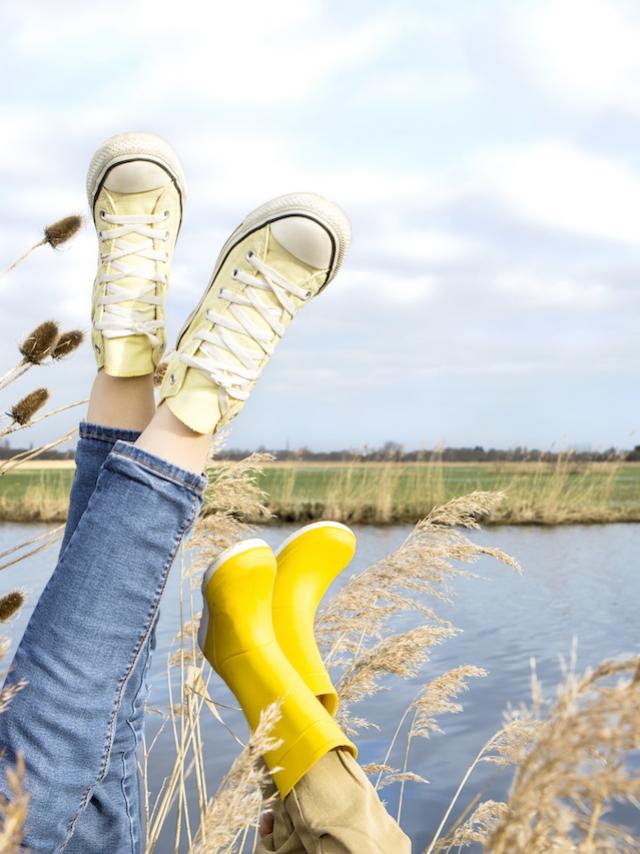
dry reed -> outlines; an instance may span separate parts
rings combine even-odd
[[[276,703],[261,712],[260,722],[222,780],[214,797],[207,806],[193,849],[193,854],[213,854],[232,846],[244,828],[254,822],[261,808],[269,804],[263,802],[262,793],[271,784],[271,777],[262,760],[263,754],[280,746],[281,742],[272,738],[270,734],[280,715],[279,704]]]
[[[614,456],[606,462],[577,462],[570,452],[559,454],[555,462],[548,462],[541,457],[537,460],[466,465],[444,463],[436,453],[429,460],[407,463],[400,461],[364,462],[355,457],[350,462],[326,463],[283,462],[270,465],[265,470],[264,487],[269,493],[269,509],[282,521],[311,521],[317,519],[332,519],[346,523],[383,524],[415,521],[452,498],[475,491],[503,492],[506,498],[491,518],[491,523],[551,525],[576,522],[591,523],[625,521],[640,521],[640,480],[634,480],[635,487],[626,491],[622,486],[624,475],[636,471],[632,466],[626,467],[623,458]]]

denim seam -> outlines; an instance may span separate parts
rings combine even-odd
[[[201,498],[201,493],[196,486],[188,482],[188,480],[177,477],[148,461],[139,459],[135,456],[118,451],[112,450],[111,455],[120,457],[127,460],[132,461],[168,480],[179,486],[186,488],[197,497]]]
[[[119,684],[109,724],[106,743],[101,766],[97,780],[91,784],[84,794],[77,812],[72,817],[68,826],[68,835],[59,851],[63,851],[72,836],[80,814],[87,806],[96,787],[104,778],[108,767],[114,734],[116,716],[121,704],[124,688],[135,666],[138,657],[149,635],[153,620],[158,609],[160,600],[165,587],[170,569],[175,559],[181,540],[196,516],[196,509],[198,502],[198,496],[194,496],[190,514],[177,533],[172,551],[164,567],[161,579],[142,635],[139,640],[127,669]]]
[[[126,783],[127,775],[127,762],[126,751],[123,751],[122,756],[122,780],[121,787],[127,815],[129,822],[129,826],[132,854],[135,854],[136,848],[135,832],[134,823],[130,800],[127,791]]]

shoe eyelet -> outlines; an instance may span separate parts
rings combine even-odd
[[[101,241],[103,238],[103,233],[102,231],[98,231],[98,237]]]
[[[171,373],[168,379],[168,381],[170,385],[174,385],[176,380],[175,374]]]
[[[306,299],[310,298],[312,294],[310,290],[306,290],[304,294],[304,299]]]
[[[239,274],[239,270],[238,268],[234,268],[231,275],[232,279],[237,280],[238,274]]]
[[[165,210],[164,213],[164,218],[165,220],[169,218],[170,214],[170,212],[169,210]]]
[[[106,211],[105,209],[101,209],[99,212],[99,218],[104,221],[106,216]]]
[[[99,354],[101,353],[101,349],[99,345],[99,344],[96,343],[94,346],[97,353]]]
[[[249,250],[246,254],[246,256],[245,256],[247,260],[251,260],[255,255],[256,254],[254,250]]]

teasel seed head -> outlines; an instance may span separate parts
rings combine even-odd
[[[65,358],[78,348],[82,343],[84,339],[84,333],[80,330],[71,330],[62,333],[59,337],[51,353],[52,359],[57,360]]]
[[[53,247],[56,248],[66,242],[74,235],[75,235],[82,225],[83,220],[81,216],[77,215],[71,215],[59,220],[44,228],[44,241]]]
[[[159,387],[162,383],[168,367],[168,362],[160,362],[155,369],[153,379],[153,383],[155,387]]]
[[[21,591],[17,590],[9,593],[0,598],[0,622],[5,622],[15,615],[24,603],[25,599],[24,595]]]
[[[43,387],[35,390],[28,394],[11,408],[7,414],[8,414],[12,421],[20,425],[26,425],[41,408],[45,405],[49,398],[49,391]]]
[[[59,326],[53,321],[45,321],[33,330],[22,343],[19,348],[24,364],[38,365],[48,356],[49,356],[56,345],[59,337]]]

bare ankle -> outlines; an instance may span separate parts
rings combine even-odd
[[[102,369],[97,375],[92,388],[87,417],[88,421],[110,427],[138,431],[144,430],[151,420],[155,412],[155,403],[153,385],[153,378],[151,374],[127,378],[110,376]]]
[[[153,418],[135,444],[142,449],[161,457],[182,468],[198,473],[203,471],[208,457],[211,438],[211,434],[203,434],[195,432],[174,416],[164,402],[158,408]]]

